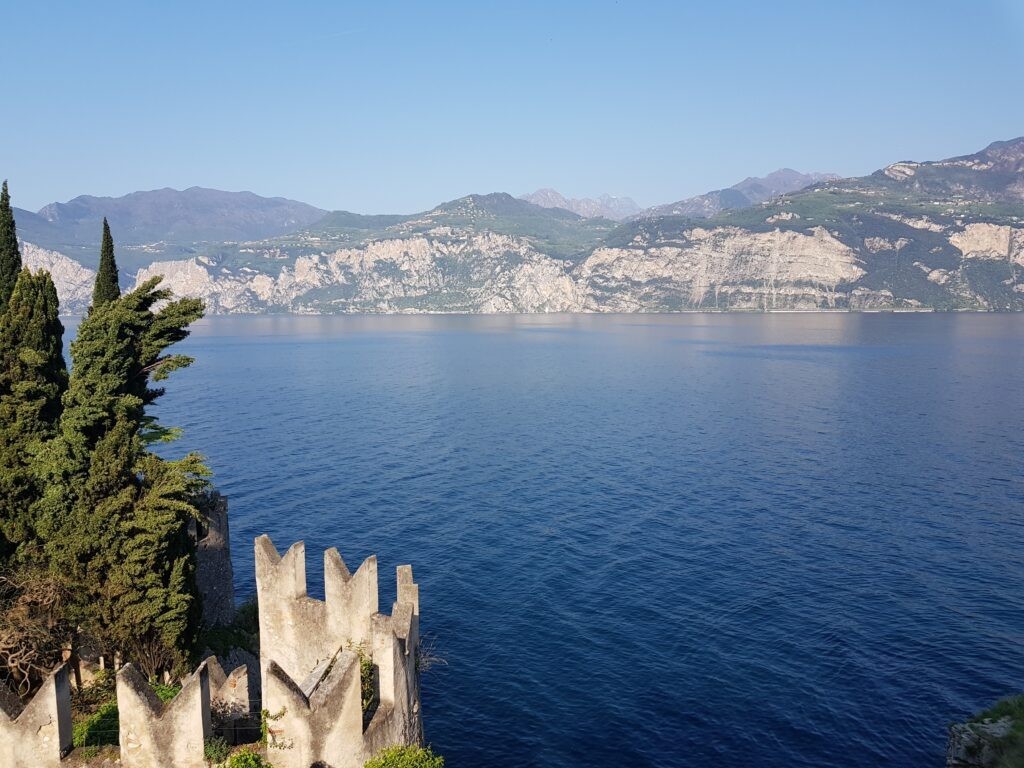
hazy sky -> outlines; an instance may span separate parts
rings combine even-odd
[[[0,120],[0,175],[10,179],[15,205],[31,209],[80,194],[119,195],[135,190],[196,185],[291,197],[324,207],[365,212],[414,212],[471,192],[507,191],[517,195],[547,185],[569,195],[628,194],[644,205],[668,202],[783,167],[861,175],[898,159],[931,159],[976,151],[993,140],[1024,135],[1024,0],[801,2],[408,2],[23,2],[3,0],[3,114]]]

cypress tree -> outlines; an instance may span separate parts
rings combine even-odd
[[[188,325],[202,315],[202,303],[194,299],[171,300],[171,292],[158,289],[159,277],[122,296],[93,306],[71,346],[72,370],[56,438],[49,443],[41,464],[47,488],[36,509],[52,573],[61,578],[73,596],[72,617],[108,650],[122,650],[152,673],[181,666],[195,634],[198,604],[194,579],[194,548],[187,536],[188,521],[201,518],[197,497],[206,486],[208,471],[194,453],[177,462],[164,460],[145,449],[145,435],[153,422],[144,409],[164,392],[149,385],[193,361],[186,356],[167,354],[167,347],[188,336]],[[153,306],[167,301],[158,312]]]
[[[7,181],[4,180],[0,189],[0,314],[4,311],[15,287],[22,264],[17,238],[15,221],[11,207]]]
[[[113,242],[109,226],[106,218],[104,218],[100,259],[92,297],[92,305],[96,307],[118,298],[120,294],[118,271],[115,259]]]
[[[34,275],[26,268],[20,272],[0,325],[0,538],[7,539],[9,552],[15,546],[26,546],[31,543],[35,526],[29,509],[41,494],[41,488],[33,467],[34,460],[47,440],[54,436],[60,412],[61,397],[67,386],[67,373],[62,350],[63,327],[58,317],[59,305],[56,290],[49,273],[42,271]]]

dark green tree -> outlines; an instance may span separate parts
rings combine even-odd
[[[169,346],[187,337],[189,324],[202,316],[202,303],[194,299],[171,300],[171,292],[158,289],[159,277],[118,298],[94,305],[71,346],[72,370],[56,438],[49,443],[40,463],[46,490],[35,508],[52,573],[64,580],[72,600],[73,618],[108,650],[122,650],[152,673],[182,665],[195,634],[198,607],[194,579],[194,547],[187,537],[188,522],[201,518],[198,497],[206,487],[208,471],[195,453],[177,461],[166,461],[145,449],[148,437],[163,431],[144,411],[164,390],[150,386],[178,368],[192,363],[191,357],[166,353]],[[167,301],[159,311],[153,306]]]
[[[114,245],[107,219],[104,217],[100,260],[92,297],[92,305],[96,307],[116,299],[120,296],[119,278],[114,253]]]
[[[5,309],[15,286],[22,265],[20,251],[18,245],[15,222],[11,206],[7,181],[4,180],[0,189],[0,314]]]
[[[34,276],[28,269],[22,269],[0,322],[0,550],[7,543],[8,556],[14,546],[25,547],[32,545],[35,526],[29,509],[42,492],[33,462],[46,442],[55,435],[61,408],[61,398],[67,386],[67,374],[62,347],[63,327],[58,317],[59,307],[57,293],[50,275],[43,270]]]

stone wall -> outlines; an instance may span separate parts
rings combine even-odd
[[[24,705],[0,684],[0,768],[58,768],[62,757],[72,747],[72,732],[70,690],[67,666],[62,664],[47,679],[32,699]]]
[[[231,562],[227,499],[217,492],[212,492],[203,511],[208,517],[207,525],[196,531],[197,545],[196,579],[202,602],[203,625],[210,627],[230,624],[235,614],[232,566]]]
[[[125,768],[208,768],[204,755],[204,743],[212,734],[210,684],[208,662],[204,662],[183,684],[181,691],[167,703],[161,702],[145,678],[130,663],[117,672],[117,697],[119,720],[121,765]]]
[[[269,748],[268,757],[277,768],[294,768],[319,763],[337,768],[358,768],[383,747],[421,743],[422,735],[417,658],[419,643],[419,596],[410,565],[397,568],[397,598],[390,616],[378,613],[377,558],[370,557],[352,574],[335,548],[324,553],[325,601],[307,596],[304,543],[298,541],[281,557],[267,535],[254,541],[260,628],[260,659],[264,708],[274,715],[282,712],[280,720],[273,722],[272,736],[286,748]],[[371,660],[376,677],[378,702],[365,728],[360,693],[359,654]]]
[[[167,703],[161,702],[144,676],[129,663],[117,672],[116,688],[120,733],[120,765],[124,768],[207,768],[203,744],[213,733],[213,713],[228,732],[235,734],[232,722],[247,723],[246,716],[263,708],[270,713],[267,757],[276,768],[359,768],[384,747],[423,743],[417,656],[419,648],[419,591],[410,565],[397,568],[397,595],[390,616],[378,611],[377,560],[371,556],[352,574],[335,548],[325,552],[325,601],[307,596],[304,545],[296,542],[282,558],[266,535],[255,540],[256,575],[259,607],[262,702],[253,702],[244,665],[227,674],[214,656],[207,659],[183,682],[181,691]],[[59,768],[72,743],[70,686],[66,666],[60,666],[26,706],[0,686],[0,768]],[[362,710],[362,660],[371,662],[375,693],[373,705]]]

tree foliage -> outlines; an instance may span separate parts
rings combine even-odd
[[[177,461],[165,460],[147,450],[144,435],[155,423],[144,411],[164,391],[149,384],[192,361],[189,357],[167,354],[167,347],[187,336],[189,324],[202,315],[202,303],[192,299],[171,300],[170,292],[159,289],[157,277],[121,297],[92,307],[71,346],[72,370],[57,434],[41,455],[40,469],[46,488],[34,510],[52,571],[68,583],[73,615],[103,647],[121,650],[150,674],[183,666],[197,630],[198,609],[194,579],[194,547],[187,534],[188,522],[200,519],[199,498],[206,488],[209,472],[198,455],[191,454]]]
[[[92,297],[92,305],[96,307],[117,299],[121,294],[119,284],[118,270],[115,259],[113,241],[107,219],[103,218],[103,226],[100,259]]]
[[[0,679],[10,681],[23,693],[38,685],[63,648],[83,636],[107,654],[118,652],[153,677],[164,671],[182,672],[196,639],[200,609],[195,581],[195,543],[189,533],[190,523],[202,520],[209,493],[209,471],[197,453],[169,461],[148,450],[150,442],[173,433],[145,411],[164,391],[155,384],[193,360],[167,350],[188,336],[188,326],[203,314],[201,301],[175,298],[154,278],[121,296],[109,228],[104,221],[103,252],[92,305],[71,346],[71,375],[64,362],[57,294],[49,274],[18,270],[0,317]],[[6,184],[0,202],[0,291],[11,263],[20,264]]]
[[[67,374],[62,347],[63,328],[58,317],[59,306],[55,287],[48,273],[42,271],[34,275],[26,268],[20,272],[0,327],[0,551],[12,556],[16,548],[30,546],[35,532],[29,508],[42,491],[34,470],[34,459],[55,433],[60,413],[61,398],[67,386]]]
[[[13,292],[21,267],[21,257],[17,238],[15,222],[6,179],[0,188],[0,312],[3,312]]]

